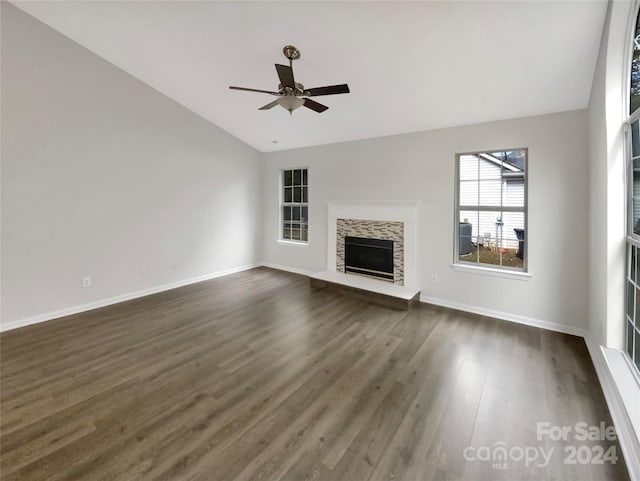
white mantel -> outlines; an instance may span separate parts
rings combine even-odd
[[[327,271],[336,272],[337,230],[337,219],[353,219],[375,221],[395,221],[404,223],[404,285],[413,288],[419,288],[418,251],[418,209],[421,202],[413,201],[327,201],[328,214]]]

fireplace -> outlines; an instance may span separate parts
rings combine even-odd
[[[409,201],[329,201],[328,206],[327,218],[328,222],[327,231],[327,270],[351,278],[356,282],[361,281],[371,283],[374,279],[385,280],[381,285],[387,284],[386,279],[373,277],[369,280],[345,272],[345,236],[393,241],[393,281],[394,286],[416,288],[420,285],[418,273],[418,210],[419,202]]]
[[[344,236],[344,265],[345,272],[350,272],[386,280],[394,282],[394,240],[388,240],[349,236]]]
[[[346,292],[356,292],[359,297],[395,308],[408,309],[409,305],[418,299],[420,294],[418,270],[418,236],[419,202],[409,201],[329,201],[327,215],[327,270],[310,275],[312,286],[344,286]]]
[[[355,273],[368,276],[381,280],[390,281],[398,285],[404,285],[404,222],[351,219],[336,219],[336,272]],[[347,244],[350,252],[350,263],[346,264]],[[347,242],[347,238],[355,239]]]

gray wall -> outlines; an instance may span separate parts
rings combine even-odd
[[[505,314],[509,317],[545,322],[571,330],[586,328],[588,311],[588,166],[587,111],[579,111],[265,154],[261,154],[5,2],[2,6],[2,323],[7,323],[260,262],[308,271],[324,270],[326,261],[326,200],[421,200],[420,265],[423,295],[441,303]],[[454,153],[515,147],[529,147],[529,280],[524,281],[457,271],[451,269],[453,241]],[[309,166],[311,238],[308,248],[277,243],[279,169]],[[94,286],[83,290],[80,278],[91,274]]]
[[[259,208],[262,198],[262,166],[260,153],[14,7],[2,1],[2,324],[14,321],[259,262],[262,230]],[[93,287],[82,289],[80,279],[87,274],[93,277]]]
[[[265,226],[264,259],[270,264],[311,271],[324,270],[326,265],[327,227],[327,200],[422,200],[420,219],[420,267],[422,294],[447,305],[456,305],[506,314],[512,318],[545,322],[571,330],[587,328],[588,224],[588,165],[587,112],[583,110],[563,113],[301,149],[266,154],[264,213]],[[524,281],[452,270],[454,219],[454,158],[456,153],[516,147],[529,147],[529,269],[532,279]],[[308,247],[293,246],[278,242],[278,190],[280,169],[292,167],[309,167],[310,242]]]

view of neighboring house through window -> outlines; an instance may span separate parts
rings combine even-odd
[[[455,263],[516,270],[526,270],[527,233],[526,226],[526,213],[527,185],[526,177],[527,161],[527,149],[501,150],[456,155],[457,182]]]
[[[627,124],[627,162],[628,193],[627,200],[627,263],[626,314],[625,327],[626,339],[625,343],[626,351],[637,368],[640,370],[640,124],[640,23],[637,18],[635,34],[633,41],[633,56],[631,70],[629,101],[630,115]]]
[[[282,206],[281,210],[282,226],[282,239],[295,241],[308,242],[308,173],[307,169],[282,170]]]

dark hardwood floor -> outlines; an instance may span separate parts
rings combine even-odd
[[[1,334],[0,472],[2,481],[54,480],[359,480],[628,480],[622,454],[616,441],[576,441],[574,431],[564,440],[537,439],[537,422],[560,426],[612,424],[583,339],[424,304],[407,311],[396,311],[309,287],[308,278],[260,268],[113,306]],[[580,464],[579,460],[597,461],[599,447],[616,450],[617,464]],[[491,452],[500,453],[500,447],[507,448],[507,460],[481,461]],[[577,465],[564,463],[573,446],[581,452]],[[519,454],[536,450],[538,460],[527,463]],[[553,450],[548,463],[543,467],[541,451]]]

